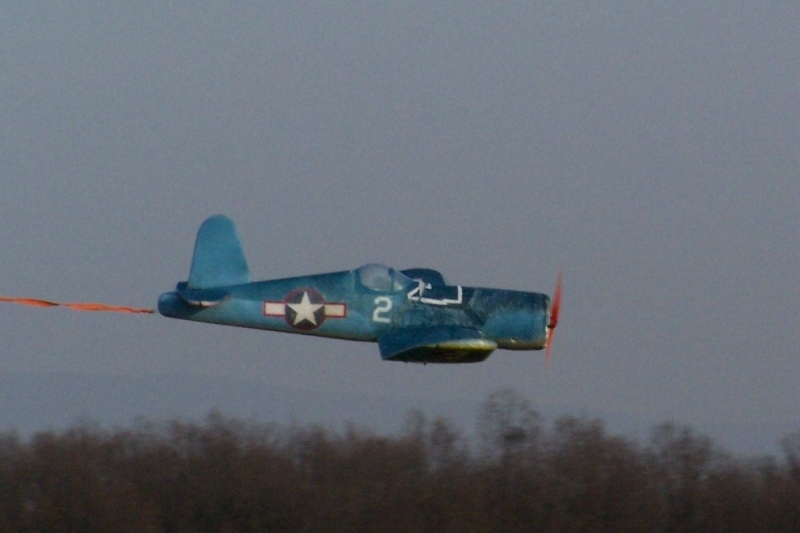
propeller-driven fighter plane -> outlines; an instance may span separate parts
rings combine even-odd
[[[377,343],[383,360],[425,363],[463,363],[484,361],[496,348],[511,350],[537,350],[546,348],[548,360],[554,330],[558,322],[561,294],[560,273],[553,300],[541,293],[466,287],[447,284],[441,274],[435,270],[419,268],[400,270],[377,264],[369,264],[354,270],[266,281],[253,282],[235,226],[229,218],[219,215],[206,219],[198,232],[188,281],[177,283],[175,291],[161,294],[157,310],[164,316],[187,320]]]

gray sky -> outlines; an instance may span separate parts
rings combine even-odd
[[[336,420],[328,400],[350,393],[405,409],[420,406],[459,419],[498,388],[515,388],[543,411],[636,418],[649,426],[673,417],[734,450],[767,450],[782,433],[800,428],[800,240],[797,207],[800,193],[800,6],[795,2],[437,2],[350,2],[181,3],[5,2],[0,7],[0,294],[147,306],[187,276],[195,232],[205,216],[225,212],[237,222],[254,277],[264,279],[353,268],[367,262],[440,269],[451,283],[552,292],[559,266],[564,269],[564,306],[549,371],[540,352],[496,352],[485,364],[458,366],[420,366],[381,362],[375,345],[185,323],[159,317],[87,314],[0,306],[0,375],[7,380],[35,375],[138,379],[162,376],[225,380],[246,389],[281,390],[299,419]],[[110,412],[152,414],[129,398],[87,398],[42,386],[41,400],[66,418],[96,414],[85,405],[107,404]],[[24,420],[0,413],[0,427],[57,424],[46,408]],[[239,413],[269,420],[286,407],[239,401]],[[176,393],[162,402],[208,410],[215,403],[202,395]],[[348,418],[378,427],[398,428],[402,421],[367,416],[355,405]],[[745,444],[741,427],[760,426]]]

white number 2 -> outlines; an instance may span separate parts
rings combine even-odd
[[[392,308],[392,302],[391,298],[384,296],[380,296],[375,298],[374,302],[376,306],[371,319],[375,322],[386,323],[390,323],[390,318],[388,315]]]

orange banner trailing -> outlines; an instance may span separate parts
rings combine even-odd
[[[64,303],[32,298],[0,296],[0,302],[10,303],[35,307],[63,307],[74,310],[92,312],[112,312],[134,314],[153,314],[156,310],[145,308],[141,308],[111,305],[89,302],[70,302]]]

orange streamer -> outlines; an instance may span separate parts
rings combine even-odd
[[[113,312],[133,314],[152,314],[156,312],[152,309],[111,305],[91,302],[70,302],[64,303],[32,298],[0,296],[0,302],[4,302],[42,308],[59,306],[74,310],[92,312]]]

